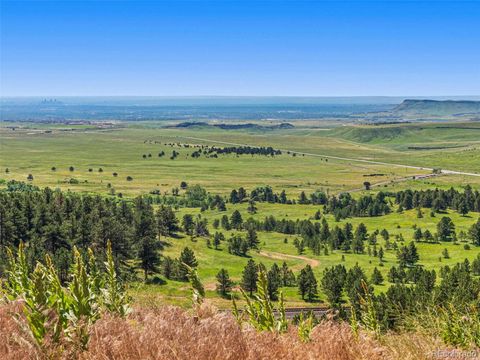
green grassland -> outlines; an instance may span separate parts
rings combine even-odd
[[[318,279],[326,267],[342,263],[348,268],[356,264],[362,267],[369,277],[376,266],[385,278],[385,283],[376,287],[376,291],[385,291],[389,285],[387,278],[388,270],[397,263],[395,250],[386,250],[382,266],[378,258],[366,254],[357,254],[335,251],[327,255],[316,256],[308,248],[300,257],[293,243],[295,235],[287,235],[274,232],[259,232],[260,251],[249,251],[248,257],[235,256],[228,253],[226,243],[222,243],[219,250],[207,247],[207,238],[196,238],[192,240],[189,236],[165,239],[167,245],[163,253],[172,257],[178,257],[183,248],[188,246],[195,251],[199,264],[199,274],[207,290],[207,295],[219,306],[228,308],[229,302],[215,295],[215,276],[219,269],[224,268],[228,270],[232,279],[238,283],[241,278],[241,273],[249,258],[262,263],[269,268],[275,261],[279,266],[285,261],[296,273],[307,264],[311,265]],[[436,233],[436,225],[442,216],[450,216],[455,223],[457,232],[466,231],[479,218],[480,214],[474,213],[464,216],[451,212],[430,217],[428,209],[424,209],[424,218],[417,218],[416,210],[406,211],[400,214],[394,213],[385,216],[366,218],[352,218],[336,222],[330,214],[325,216],[331,227],[349,222],[356,227],[362,221],[370,231],[386,229],[390,232],[390,242],[398,233],[404,237],[404,243],[398,243],[399,247],[413,241],[414,226]],[[456,244],[449,242],[435,243],[416,242],[420,258],[419,264],[425,268],[437,270],[442,266],[455,264],[466,259],[472,260],[480,254],[480,247],[471,246],[470,250],[465,250],[462,241]],[[187,284],[168,280],[167,284],[155,288],[143,285],[135,288],[135,296],[141,303],[153,303],[157,301],[188,304],[189,289]],[[257,203],[258,212],[251,216],[259,221],[270,214],[278,218],[299,219],[309,219],[313,221],[313,215],[322,207],[310,205],[289,205]],[[235,210],[239,210],[245,218],[249,217],[246,204],[229,205],[226,212],[208,210],[201,213],[212,225],[213,219],[218,219],[225,214],[229,216]],[[296,288],[283,288],[289,306],[303,306],[307,305],[300,299]],[[181,218],[185,213],[200,214],[199,210],[182,208],[176,214]],[[221,231],[228,238],[234,231],[216,230],[210,226],[210,232]],[[450,259],[441,258],[443,249],[448,249]],[[377,249],[381,246],[385,249],[385,241],[378,237]],[[321,305],[326,299],[320,294],[319,303],[313,305]],[[341,261],[343,255],[346,261]],[[287,237],[287,244],[283,241]]]
[[[0,180],[24,180],[32,173],[34,185],[104,194],[122,193],[124,197],[131,197],[157,190],[168,194],[183,181],[201,185],[212,193],[226,195],[234,188],[242,186],[249,190],[260,185],[271,185],[275,191],[286,190],[289,197],[296,198],[301,191],[322,190],[331,194],[347,191],[355,191],[355,196],[364,193],[363,182],[368,181],[375,185],[372,191],[387,190],[460,187],[470,183],[475,189],[480,188],[480,177],[461,175],[446,175],[420,180],[411,177],[432,173],[428,170],[328,158],[321,155],[480,173],[480,126],[474,123],[368,126],[333,126],[302,121],[292,130],[258,131],[236,131],[204,127],[182,129],[161,127],[158,123],[125,123],[106,130],[82,125],[68,125],[73,131],[64,131],[58,126],[21,124],[22,128],[12,130],[4,124],[0,127]],[[315,257],[308,249],[300,258],[293,244],[294,237],[272,232],[259,232],[261,250],[248,253],[254,260],[267,266],[284,261],[297,272],[307,264],[311,264],[318,279],[326,267],[340,263],[345,255],[345,266],[350,267],[357,263],[370,275],[376,265],[381,270],[385,278],[390,267],[396,263],[394,250],[386,251],[384,264],[380,267],[378,259],[366,255],[344,254],[340,251]],[[194,250],[199,263],[199,274],[207,289],[207,296],[223,308],[229,303],[215,295],[215,275],[221,267],[226,269],[237,283],[248,258],[228,254],[225,243],[217,250],[207,247],[205,238],[181,237],[166,239],[165,255],[177,257],[186,245]],[[434,232],[441,215],[432,218],[425,209],[425,216],[417,220],[415,210],[371,218],[354,218],[340,221],[339,225],[347,221],[355,225],[364,221],[369,231],[386,228],[392,236],[402,234],[407,244],[412,238],[414,225]],[[192,148],[164,145],[174,143],[222,146],[221,142],[273,147],[278,149],[296,151],[321,156],[283,154],[279,156],[221,155],[217,158],[191,158]],[[431,269],[476,257],[480,252],[480,248],[464,249],[464,243],[418,244],[421,265]],[[168,280],[164,285],[132,284],[131,291],[138,303],[154,304],[163,302],[186,305],[190,302],[188,284]],[[252,216],[259,220],[270,214],[280,219],[312,219],[315,212],[322,208],[311,205],[286,205],[257,203],[258,212]],[[480,215],[472,213],[464,218],[456,213],[449,213],[459,231],[466,230]],[[288,306],[304,305],[294,287],[285,290]],[[236,208],[247,218],[246,204],[235,205],[227,204],[229,216]],[[208,219],[210,224],[224,213],[208,210],[201,214]],[[187,213],[198,214],[201,210],[180,208],[176,211],[179,218]],[[439,259],[444,248],[448,248],[450,259]],[[173,149],[181,154],[175,160],[169,159]],[[327,214],[330,226],[335,226],[335,220]],[[158,157],[159,151],[164,151],[166,156]],[[377,291],[386,290],[386,282]],[[378,246],[385,246],[380,238]],[[70,183],[73,177],[78,183]],[[225,232],[227,239],[231,232]]]
[[[0,160],[1,178],[23,180],[31,173],[34,177],[34,184],[78,191],[108,193],[107,184],[111,184],[116,191],[131,196],[158,189],[167,193],[182,180],[200,184],[212,192],[225,194],[235,187],[243,186],[248,188],[267,183],[277,190],[285,189],[289,194],[297,194],[301,191],[321,189],[336,192],[360,189],[365,180],[375,183],[387,184],[392,180],[429,173],[423,170],[305,155],[292,156],[285,153],[279,157],[222,155],[217,159],[201,157],[193,160],[189,155],[193,150],[162,145],[166,143],[200,144],[222,146],[218,141],[278,148],[315,154],[471,172],[480,172],[480,151],[477,130],[472,130],[476,125],[455,124],[447,131],[438,125],[430,124],[423,125],[357,126],[326,127],[308,126],[303,121],[301,126],[290,130],[262,131],[236,131],[197,127],[182,129],[154,127],[151,123],[143,124],[135,123],[107,129],[84,129],[82,125],[69,125],[74,131],[59,131],[47,124],[13,131],[4,126],[0,127]],[[464,177],[456,174],[437,181],[446,186],[468,183],[480,184],[480,177]],[[408,150],[413,146],[437,146],[434,150]],[[180,152],[180,157],[170,161],[169,156],[173,150]],[[375,141],[357,134],[373,133]],[[165,157],[159,159],[157,155],[162,150],[166,152]],[[384,176],[364,178],[369,174],[384,174]],[[71,178],[78,179],[78,184],[68,183]],[[151,158],[143,159],[142,154],[152,154]],[[422,186],[425,181],[416,181],[414,185]],[[68,170],[71,165],[76,169],[73,173]],[[10,173],[5,175],[4,168],[9,168]],[[127,176],[133,177],[133,181],[126,181]],[[49,170],[54,166],[58,169],[54,172]],[[118,173],[118,177],[113,177],[113,172]],[[391,134],[384,137],[381,133]]]
[[[286,153],[276,157],[221,155],[218,159],[202,157],[194,159],[189,155],[194,150],[162,145],[175,142],[201,145],[202,141],[195,141],[179,137],[179,132],[183,136],[221,136],[225,131],[207,131],[159,129],[141,129],[131,128],[105,131],[34,133],[2,130],[0,139],[2,156],[0,160],[1,177],[5,179],[25,180],[30,173],[34,176],[33,184],[73,190],[108,193],[107,184],[111,184],[116,191],[128,196],[136,195],[159,189],[162,193],[170,191],[183,180],[202,185],[212,192],[225,194],[240,186],[250,189],[258,185],[268,184],[277,190],[285,189],[288,193],[297,196],[301,190],[313,191],[319,189],[336,192],[361,188],[367,174],[382,173],[381,181],[387,181],[428,172],[419,170],[320,158],[300,155],[295,157]],[[235,132],[238,136],[233,140],[258,143],[257,135]],[[168,159],[173,150],[181,154],[174,160]],[[268,134],[274,138],[282,139],[283,135]],[[158,158],[159,151],[165,151],[166,156]],[[78,180],[78,184],[68,183],[71,178]],[[127,176],[133,177],[133,181],[126,181]],[[76,169],[72,172],[68,170],[71,165]],[[153,155],[144,159],[142,154]],[[11,170],[6,175],[4,168]],[[53,165],[57,170],[51,172]],[[115,171],[119,177],[112,176]],[[286,140],[285,145],[292,145]]]

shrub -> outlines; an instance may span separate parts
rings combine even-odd
[[[234,298],[233,300],[233,313],[239,323],[242,323],[244,314],[248,317],[247,322],[258,331],[268,331],[282,333],[287,331],[288,323],[286,319],[283,293],[280,292],[278,309],[276,311],[268,294],[268,283],[265,268],[260,265],[257,285],[258,293],[254,295],[253,301],[241,287],[240,290],[246,303],[243,313],[239,312]],[[277,312],[279,316],[275,316]]]
[[[123,288],[118,282],[115,270],[110,242],[108,241],[107,250],[106,272],[101,276],[96,267],[96,260],[92,251],[88,249],[88,260],[87,264],[75,247],[73,251],[74,260],[70,275],[70,281],[66,284],[62,284],[57,272],[49,255],[45,256],[45,263],[37,263],[34,269],[30,274],[24,244],[20,244],[16,256],[9,248],[7,252],[7,279],[2,285],[2,289],[8,301],[22,300],[23,304],[23,311],[27,327],[38,346],[42,349],[46,344],[57,343],[66,338],[78,348],[85,350],[88,344],[90,333],[89,328],[99,319],[102,312],[109,312],[116,315],[124,316],[130,311]]]

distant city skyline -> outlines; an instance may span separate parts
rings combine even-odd
[[[466,97],[480,95],[480,2],[476,1],[247,1],[29,1],[1,1],[0,10],[0,97],[23,96],[289,96],[326,97],[371,96],[421,97],[450,96]]]

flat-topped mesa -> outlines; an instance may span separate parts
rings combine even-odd
[[[423,99],[405,99],[402,103],[395,107],[392,111],[397,113],[408,114],[417,114],[440,115],[454,115],[478,113],[480,114],[480,101],[458,100],[447,100],[443,101]]]

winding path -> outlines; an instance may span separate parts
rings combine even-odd
[[[308,263],[311,267],[315,267],[319,266],[320,262],[318,260],[299,255],[293,255],[275,252],[272,252],[264,250],[260,250],[259,255],[273,259],[281,260],[296,259],[302,260]]]

